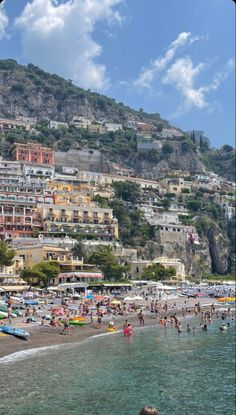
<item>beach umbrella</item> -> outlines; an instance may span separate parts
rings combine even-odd
[[[111,303],[112,304],[116,305],[117,303],[117,305],[122,303],[120,302],[122,301],[116,300],[112,300]]]
[[[140,301],[144,300],[143,297],[137,295],[137,297],[136,295],[133,299],[136,301]]]
[[[95,295],[94,298],[99,301],[103,300],[104,298],[105,300],[105,296],[101,295]]]
[[[87,294],[85,298],[88,299],[94,299],[94,296],[92,294],[88,294],[88,296]]]
[[[133,299],[135,298],[131,297],[128,296],[124,298],[124,301],[130,301],[135,300]]]

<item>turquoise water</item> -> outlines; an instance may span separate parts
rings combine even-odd
[[[133,338],[123,338],[121,333],[97,337],[78,345],[69,345],[52,349],[44,350],[39,353],[24,356],[20,354],[21,358],[0,359],[0,415],[137,415],[143,405],[151,404],[159,408],[161,415],[233,415],[235,411],[235,371],[234,326],[223,334],[217,330],[221,322],[217,321],[206,333],[198,329],[196,335],[184,333],[178,334],[174,328],[154,328],[136,329]]]

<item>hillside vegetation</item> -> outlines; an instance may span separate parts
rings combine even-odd
[[[142,109],[136,111],[103,95],[86,90],[74,85],[71,80],[66,80],[54,74],[50,74],[31,64],[25,66],[19,65],[15,60],[1,60],[0,65],[0,117],[13,119],[18,116],[24,116],[37,117],[38,123],[33,131],[29,132],[16,131],[7,133],[1,140],[1,147],[2,155],[10,158],[11,145],[16,141],[24,142],[29,141],[35,141],[61,151],[67,151],[72,148],[77,149],[85,148],[98,149],[106,155],[107,160],[118,162],[133,169],[135,174],[155,179],[172,169],[190,171],[191,174],[200,173],[211,170],[231,180],[235,180],[235,150],[226,144],[220,149],[210,149],[205,143],[201,144],[194,142],[184,134],[177,139],[162,139],[159,133],[163,128],[171,128],[171,125],[158,114],[146,114]],[[48,129],[48,119],[70,123],[77,114],[97,121],[119,123],[124,127],[122,131],[108,132],[103,134],[91,133],[83,129],[79,129],[70,124],[68,128]],[[149,122],[155,125],[157,132],[153,134],[153,140],[162,141],[162,146],[159,150],[137,151],[136,131],[126,126],[130,120],[142,122]]]

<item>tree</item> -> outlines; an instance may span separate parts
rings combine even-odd
[[[195,145],[196,143],[196,139],[194,130],[193,129],[191,136],[192,141]]]
[[[29,291],[31,288],[31,286],[36,285],[38,285],[43,278],[45,276],[39,271],[28,268],[25,269],[22,269],[20,273],[20,277],[29,284]]]
[[[198,200],[190,200],[185,204],[187,204],[187,208],[191,211],[195,212],[201,210],[202,206],[202,201]]]
[[[93,198],[92,201],[97,202],[99,206],[99,207],[104,208],[108,208],[108,199],[99,195],[100,194],[96,194]]]
[[[148,280],[158,281],[168,279],[176,275],[176,271],[174,267],[164,267],[162,264],[156,263],[155,264],[145,267],[142,273],[142,278]]]
[[[57,277],[60,271],[60,267],[58,263],[54,261],[43,261],[33,266],[31,269],[29,268],[21,271],[21,277],[26,281],[32,285],[35,284],[39,284],[43,286],[46,290],[51,281]]]
[[[85,254],[83,246],[81,242],[78,242],[77,244],[73,246],[72,250],[71,250],[73,255],[78,258],[81,259],[85,256]]]
[[[173,151],[173,148],[172,147],[169,143],[165,143],[164,145],[163,143],[162,150],[162,154],[168,156],[166,155],[170,155]]]
[[[100,268],[103,273],[105,278],[108,280],[119,280],[123,277],[125,272],[129,270],[129,267],[120,265],[116,257],[113,255],[111,247],[107,246],[104,246],[100,245],[95,252],[92,253],[88,259],[89,262],[95,264]]]
[[[129,181],[121,182],[122,181],[113,183],[113,187],[117,198],[120,198],[125,201],[129,201],[129,202],[133,203],[137,202],[140,195],[140,186],[137,184]]]
[[[234,149],[232,146],[225,144],[227,145],[225,145],[222,147],[223,151],[227,152],[231,152],[235,150]]]
[[[162,206],[166,209],[168,210],[171,204],[170,200],[168,199],[163,199],[162,202]]]
[[[13,259],[16,253],[15,252],[13,249],[9,249],[7,245],[4,241],[0,241],[0,266],[11,266],[13,263]]]

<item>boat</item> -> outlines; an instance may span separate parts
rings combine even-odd
[[[5,313],[7,318],[8,315],[8,310],[7,306],[0,306],[0,313]],[[11,316],[14,317],[20,316],[20,312],[19,314],[18,310],[14,310],[11,312]]]
[[[76,325],[83,326],[90,323],[89,322],[89,321],[84,318],[81,318],[75,317],[69,320],[69,322],[70,325]]]
[[[220,297],[222,298],[218,298],[217,300],[222,303],[228,303],[232,304],[235,303],[236,299],[235,297]]]
[[[0,331],[5,334],[13,335],[14,336],[25,340],[30,336],[29,332],[25,331],[25,330],[13,327],[7,326],[0,326]]]

